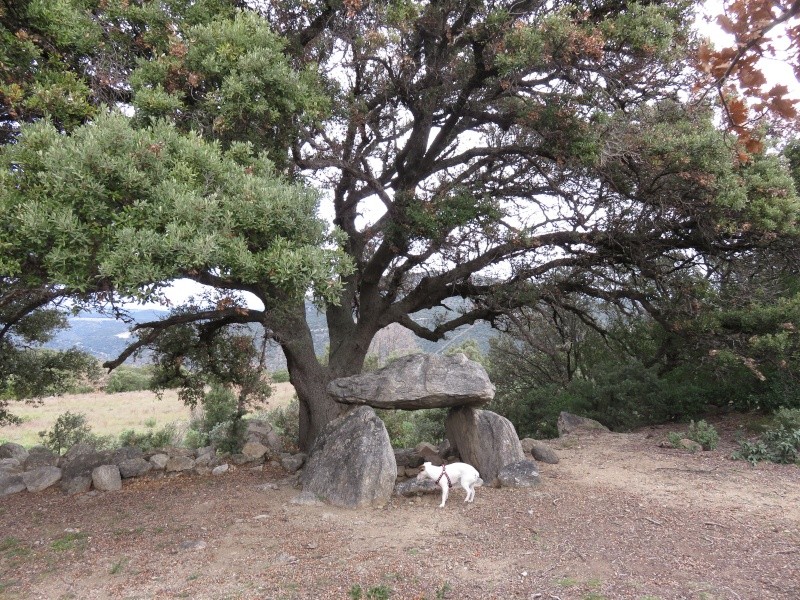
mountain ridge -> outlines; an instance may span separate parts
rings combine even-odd
[[[83,313],[68,319],[69,328],[58,332],[51,341],[45,344],[46,348],[60,350],[75,348],[88,352],[100,360],[112,360],[122,353],[130,342],[130,324],[101,313]],[[488,323],[480,322],[463,326],[453,332],[445,339],[438,342],[432,342],[414,336],[414,340],[421,351],[428,353],[437,353],[445,350],[449,347],[467,340],[474,339],[484,353],[488,351],[490,338],[497,334]],[[321,354],[325,352],[328,342],[328,333],[324,315],[311,303],[306,304],[306,316],[317,353]],[[130,309],[128,312],[136,324],[158,320],[167,316],[170,311],[151,309]],[[284,356],[277,343],[271,342],[267,354],[267,367],[272,370],[284,369],[286,365]],[[415,316],[417,322],[424,325],[441,319],[445,309],[419,311]],[[141,358],[134,362],[146,362],[146,358]]]

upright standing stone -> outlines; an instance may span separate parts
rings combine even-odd
[[[342,415],[328,424],[315,442],[300,481],[305,495],[313,495],[334,505],[352,508],[383,504],[390,499],[397,475],[397,468],[387,429],[371,407],[358,407]]]
[[[446,436],[461,457],[462,461],[472,465],[478,470],[483,480],[492,485],[499,485],[498,476],[500,471],[505,465],[523,460],[525,457],[515,429],[509,420],[491,411],[463,407],[450,410],[445,422]]]

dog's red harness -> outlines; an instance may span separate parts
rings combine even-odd
[[[450,478],[445,469],[445,465],[443,463],[441,473],[437,479],[435,481],[436,484],[440,484],[439,483],[443,476],[447,479],[448,487],[452,487],[452,482]]]

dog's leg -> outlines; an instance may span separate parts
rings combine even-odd
[[[445,482],[441,484],[442,490],[442,500],[440,505],[440,509],[441,508],[445,507],[445,505],[448,495],[448,486]]]
[[[466,492],[466,496],[464,502],[471,502],[472,495],[474,492],[472,491],[471,484],[469,481],[462,479],[462,486]]]

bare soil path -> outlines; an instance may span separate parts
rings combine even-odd
[[[542,485],[524,490],[479,488],[474,505],[463,505],[463,492],[453,491],[445,509],[437,509],[439,497],[395,498],[384,508],[355,511],[291,503],[297,492],[278,469],[240,470],[223,477],[181,477],[128,482],[120,492],[67,497],[54,490],[34,495],[20,494],[0,499],[0,599],[157,599],[356,598],[399,598],[509,598],[577,600],[624,599],[746,599],[795,600],[800,597],[800,467],[730,461],[731,441],[715,451],[693,454],[657,446],[666,429],[651,429],[630,434],[603,434],[553,441],[562,461],[557,465],[541,465]]]

